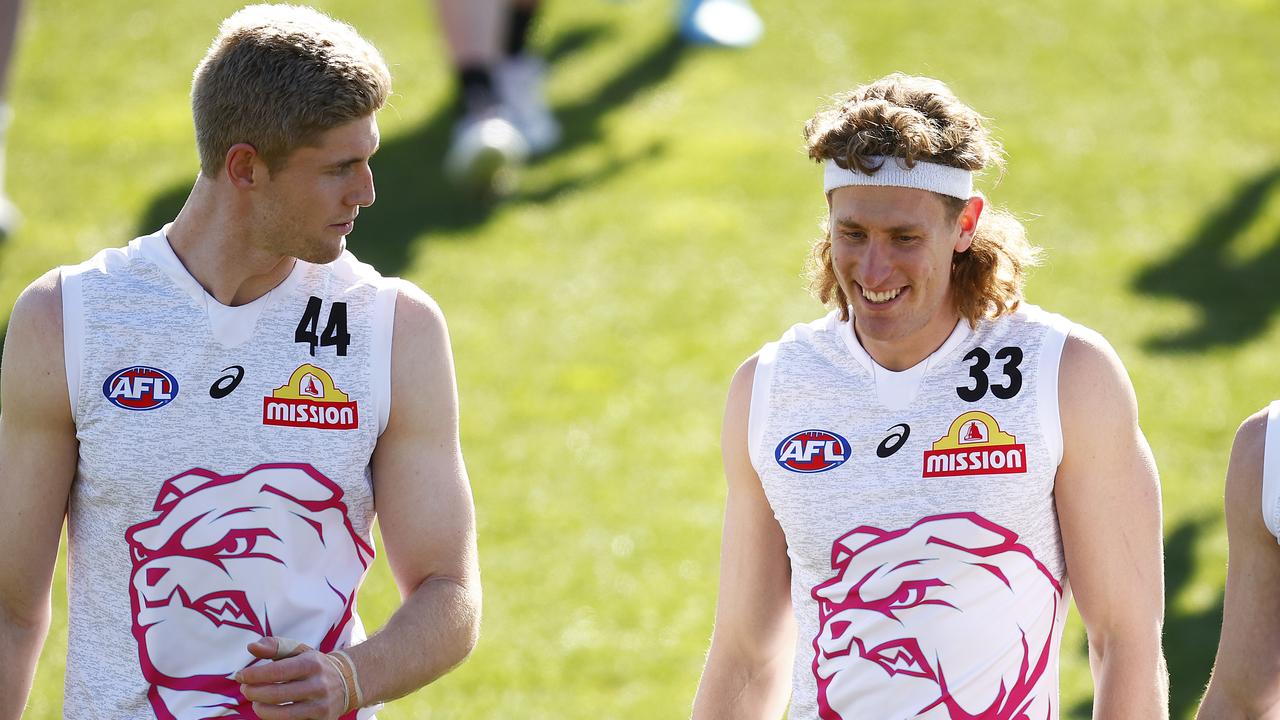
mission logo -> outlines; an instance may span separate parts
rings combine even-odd
[[[995,418],[983,411],[970,411],[953,420],[947,434],[934,443],[931,450],[924,452],[923,478],[1019,473],[1027,473],[1025,444],[1016,443],[1016,437],[1001,430]]]
[[[145,366],[133,366],[118,371],[109,376],[103,385],[103,393],[107,400],[116,406],[124,409],[138,411],[154,410],[170,403],[178,393],[178,384],[174,376],[163,370]]]
[[[794,433],[782,441],[775,450],[775,458],[779,465],[788,470],[799,473],[816,473],[830,470],[844,463],[850,457],[851,447],[847,440],[834,432],[817,429],[811,429]]]
[[[330,373],[312,364],[304,364],[297,368],[284,386],[273,390],[272,395],[264,398],[263,415],[263,424],[275,426],[338,430],[349,430],[358,428],[358,404],[336,387]]]

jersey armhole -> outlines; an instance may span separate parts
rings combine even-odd
[[[1280,401],[1273,401],[1269,406],[1264,440],[1261,508],[1264,521],[1269,531],[1280,541]]]
[[[374,397],[377,416],[379,438],[386,429],[390,414],[392,398],[392,381],[391,370],[395,309],[399,293],[398,285],[392,282],[379,285],[374,302],[370,378],[370,384]]]
[[[68,391],[68,396],[73,421],[78,422],[78,407],[80,379],[82,366],[83,328],[82,275],[77,267],[59,267],[62,305],[64,365]]]
[[[1062,316],[1051,315],[1047,334],[1042,343],[1040,355],[1039,372],[1038,413],[1052,467],[1056,469],[1061,463],[1064,452],[1059,398],[1060,362],[1065,342],[1071,331],[1073,324]]]
[[[748,420],[748,448],[751,464],[758,474],[762,473],[758,460],[770,409],[772,377],[778,347],[776,341],[765,345],[758,354],[753,381]]]

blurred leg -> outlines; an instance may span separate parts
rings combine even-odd
[[[18,19],[21,4],[20,0],[0,0],[0,240],[11,233],[18,224],[19,217],[16,209],[9,200],[4,190],[6,136],[11,114],[6,99],[11,60],[15,44]]]
[[[528,41],[541,0],[512,0],[503,47],[504,59],[496,68],[493,79],[497,97],[516,126],[528,142],[531,152],[538,154],[549,151],[560,142],[561,128],[547,105],[545,94],[546,63],[539,57],[527,51]]]
[[[510,7],[508,0],[435,0],[457,77],[461,116],[455,124],[451,143],[445,155],[445,171],[453,181],[473,191],[489,194],[504,194],[514,188],[515,171],[525,160],[529,151],[527,141],[503,112],[495,88],[494,74],[503,57],[502,49]]]
[[[14,49],[18,19],[21,5],[21,0],[0,0],[0,104],[4,103],[6,97],[10,60]]]

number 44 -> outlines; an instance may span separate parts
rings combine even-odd
[[[323,347],[336,346],[336,355],[346,356],[351,337],[348,331],[347,318],[347,304],[343,302],[334,302],[330,309],[329,316],[322,333],[317,335],[322,307],[322,301],[319,297],[311,296],[295,332],[295,343],[308,343],[311,356],[315,357],[317,346]]]

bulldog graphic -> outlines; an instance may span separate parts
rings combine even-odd
[[[131,606],[142,674],[151,685],[148,698],[158,719],[257,718],[231,675],[257,661],[246,649],[248,643],[271,634],[301,641],[321,651],[333,651],[353,623],[356,592],[375,551],[353,529],[340,487],[308,464],[269,464],[256,467],[243,474],[224,476],[202,469],[189,470],[163,483],[153,509],[161,514],[127,529],[126,537],[132,557]]]
[[[835,576],[812,589],[811,595],[818,602],[820,629],[813,642],[819,713],[822,720],[904,720],[911,717],[935,720],[1044,720],[1052,716],[1054,677],[1047,673],[1062,590],[1058,581],[1011,532],[971,512],[926,517],[908,528],[892,531],[861,526],[836,540],[831,560]]]

